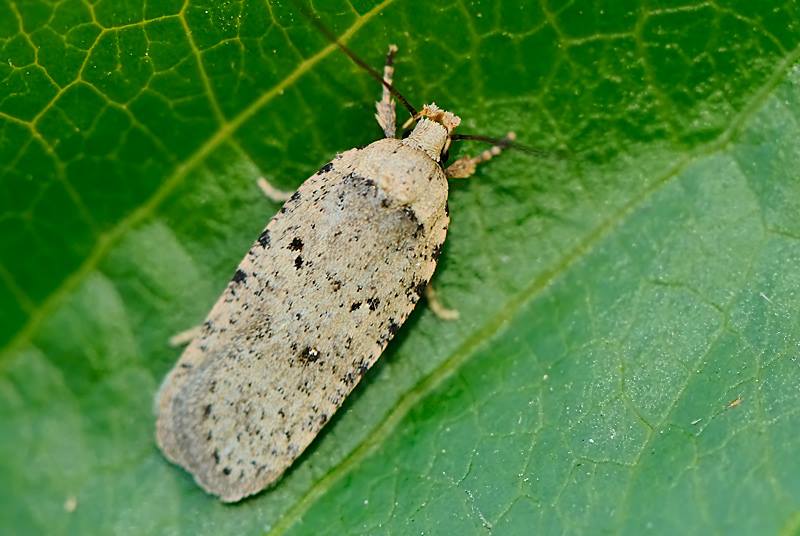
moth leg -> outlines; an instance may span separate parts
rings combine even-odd
[[[459,314],[458,310],[446,308],[439,300],[437,294],[430,282],[425,289],[425,297],[432,312],[441,320],[451,321],[459,319]]]
[[[284,202],[288,200],[293,193],[280,190],[273,186],[264,178],[260,177],[257,181],[258,186],[266,197],[272,201],[277,202]]]
[[[202,329],[203,325],[201,324],[180,332],[170,337],[169,341],[169,345],[173,347],[178,347],[187,345],[189,343],[200,334]]]
[[[474,174],[478,165],[489,160],[498,155],[506,148],[508,144],[516,139],[516,134],[510,131],[499,144],[495,145],[476,156],[470,157],[462,157],[455,161],[445,169],[445,173],[448,178],[467,178]]]
[[[377,113],[374,115],[377,121],[387,138],[394,138],[396,134],[396,119],[395,102],[390,92],[386,86],[382,86],[382,96],[381,100],[376,102]],[[385,82],[391,85],[393,80],[394,68],[393,62],[394,56],[398,49],[397,46],[393,44],[389,46],[383,73],[383,78]]]

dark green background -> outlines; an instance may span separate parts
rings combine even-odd
[[[440,322],[423,303],[321,437],[275,488],[237,506],[224,506],[198,489],[188,475],[163,460],[153,442],[152,395],[180,352],[165,344],[170,335],[200,322],[248,246],[278,207],[261,197],[254,180],[261,175],[291,190],[336,152],[368,143],[381,135],[371,116],[379,88],[312,29],[291,2],[203,2],[168,0],[0,0],[0,522],[7,533],[310,533],[681,533],[794,534],[800,531],[800,323],[800,67],[800,7],[796,1],[645,1],[437,2],[408,0],[315,2],[318,15],[369,62],[379,68],[388,42],[399,44],[396,84],[416,104],[434,100],[463,117],[463,131],[499,136],[513,129],[526,144],[571,154],[566,160],[509,152],[451,188],[451,231],[435,283],[444,302],[462,312],[459,322]]]

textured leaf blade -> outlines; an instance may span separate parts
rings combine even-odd
[[[513,128],[524,141],[545,147],[567,146],[579,156],[567,161],[538,161],[513,153],[490,163],[474,181],[452,185],[453,226],[436,284],[447,302],[462,311],[462,321],[443,325],[422,308],[311,450],[276,488],[236,507],[224,507],[195,488],[189,477],[163,460],[152,443],[152,394],[177,355],[164,341],[201,319],[247,247],[276,207],[260,198],[253,179],[263,174],[290,189],[338,150],[369,142],[380,133],[371,118],[376,88],[286,6],[157,2],[87,5],[68,1],[53,5],[0,3],[0,39],[10,61],[0,66],[0,152],[3,156],[0,249],[1,340],[8,342],[0,360],[3,486],[0,510],[15,532],[249,532],[294,526],[296,530],[513,530],[533,526],[545,531],[791,531],[797,524],[797,468],[792,453],[797,390],[796,259],[797,216],[796,87],[797,5],[785,2],[722,6],[520,5],[399,2],[325,6],[319,14],[376,66],[390,40],[400,44],[397,82],[414,102],[434,99],[464,116],[465,130],[497,135]]]

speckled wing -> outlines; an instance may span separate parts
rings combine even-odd
[[[202,332],[192,341],[165,380],[158,398],[157,440],[166,457],[188,470],[203,488],[227,501],[235,501],[262,490],[276,480],[308,445],[375,361],[415,306],[434,271],[448,225],[446,180],[440,166],[421,151],[392,138],[341,154],[304,182],[256,240],[202,326]]]

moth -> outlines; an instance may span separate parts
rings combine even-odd
[[[226,502],[234,502],[258,492],[275,482],[318,434],[367,370],[374,364],[427,289],[448,231],[448,178],[468,178],[480,163],[488,160],[513,143],[513,133],[501,139],[453,134],[460,122],[459,116],[428,103],[417,112],[392,84],[395,47],[390,45],[382,75],[365,63],[322,26],[323,32],[384,88],[375,116],[386,137],[365,147],[345,151],[318,170],[295,191],[254,242],[200,328],[165,379],[157,396],[157,442],[166,458],[186,469],[203,489]],[[462,157],[446,168],[442,166],[452,140],[471,139],[494,142],[494,146],[476,157]],[[405,138],[396,138],[395,97],[409,110],[411,131]]]

